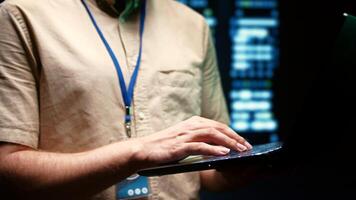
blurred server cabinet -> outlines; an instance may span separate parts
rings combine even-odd
[[[202,14],[206,19],[211,28],[215,41],[224,90],[228,104],[231,120],[231,127],[250,140],[255,143],[260,143],[279,140],[278,135],[278,120],[274,112],[274,98],[273,83],[276,68],[279,66],[279,9],[277,0],[225,0],[221,1],[215,0],[178,0]]]

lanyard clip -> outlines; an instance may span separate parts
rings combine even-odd
[[[125,106],[125,127],[126,133],[129,138],[131,138],[132,134],[131,136],[131,116],[132,112],[131,111],[131,107],[129,106]]]
[[[129,138],[131,138],[132,134],[131,136],[131,122],[129,121],[127,122],[125,122],[125,127],[126,133]]]

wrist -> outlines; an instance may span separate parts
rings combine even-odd
[[[149,167],[153,166],[154,165],[150,162],[149,162],[147,150],[145,147],[143,139],[139,138],[135,138],[135,139],[130,140],[128,145],[130,146],[131,156],[130,160],[131,160],[132,165],[135,166],[135,169],[138,170]]]

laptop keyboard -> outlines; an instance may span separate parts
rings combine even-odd
[[[239,152],[232,150],[231,150],[229,154],[225,156],[216,157],[216,156],[209,157],[205,157],[204,161],[208,161],[223,160],[227,159],[243,157],[256,156],[278,150],[282,148],[282,143],[280,142],[276,142],[272,143],[266,143],[268,144],[257,145],[253,146],[253,149],[243,152]]]

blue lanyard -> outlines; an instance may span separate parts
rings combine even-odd
[[[144,31],[146,12],[146,0],[144,0],[140,8],[140,28],[139,33],[140,38],[139,51],[136,65],[129,83],[129,87],[127,89],[125,82],[123,74],[120,65],[116,56],[103,34],[90,10],[90,9],[85,0],[81,0],[81,1],[85,8],[97,32],[105,46],[108,53],[109,54],[116,69],[120,84],[121,91],[123,99],[125,106],[125,126],[128,137],[131,137],[131,109],[132,99],[134,91],[134,88],[138,74],[139,69],[141,64],[142,48],[142,40]]]

